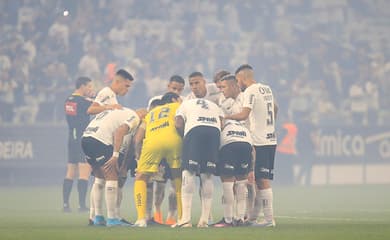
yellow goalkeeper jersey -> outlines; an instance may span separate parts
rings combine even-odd
[[[144,144],[150,141],[154,144],[158,143],[164,145],[169,145],[171,146],[177,144],[181,144],[181,138],[178,134],[175,127],[175,119],[176,111],[180,104],[181,103],[170,103],[162,106],[157,106],[147,114],[144,120],[146,124]]]

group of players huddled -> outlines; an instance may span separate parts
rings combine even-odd
[[[273,212],[273,195],[270,182],[273,178],[274,161],[276,146],[275,123],[277,108],[271,88],[255,81],[253,68],[247,64],[243,64],[233,74],[224,70],[217,72],[214,77],[214,83],[207,83],[201,72],[192,72],[187,79],[192,92],[187,96],[181,97],[186,82],[181,76],[175,75],[170,78],[167,88],[167,93],[150,99],[147,109],[132,110],[119,104],[116,97],[126,95],[134,80],[131,74],[122,69],[117,72],[110,86],[106,87],[99,91],[94,100],[87,99],[91,92],[91,80],[85,77],[77,79],[75,92],[66,99],[65,110],[69,127],[69,139],[68,144],[69,154],[68,171],[63,184],[64,211],[69,211],[69,197],[77,166],[79,170],[78,184],[80,211],[86,210],[85,198],[90,170],[95,178],[90,195],[90,225],[109,226],[124,226],[145,227],[157,224],[165,224],[174,227],[192,227],[192,201],[196,186],[195,178],[199,176],[200,182],[201,215],[196,227],[221,227],[242,226],[275,227]],[[129,171],[135,176],[134,189],[134,199],[137,212],[137,221],[133,224],[120,217],[120,208],[122,197],[122,190]],[[223,194],[223,218],[215,223],[211,223],[211,212],[214,188],[213,176],[219,176],[222,182]],[[166,221],[163,220],[161,206],[167,181],[169,184],[169,206]],[[108,212],[105,219],[103,211],[103,198]]]

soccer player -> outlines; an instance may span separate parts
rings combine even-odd
[[[224,96],[227,101],[223,101],[220,106],[226,115],[230,115],[242,112],[243,98],[243,94],[234,75],[225,75],[220,82],[220,88]],[[254,174],[253,170],[248,173],[248,192],[246,208],[247,207],[246,218],[251,219],[253,218],[253,208],[255,204],[256,188],[254,178]],[[242,121],[248,129],[249,125],[247,121]],[[252,165],[254,165],[254,161]]]
[[[219,90],[221,92],[222,92],[221,85],[221,79],[225,76],[230,74],[230,72],[226,70],[220,70],[216,72],[213,78],[213,80],[215,84]],[[222,94],[221,96],[223,96]]]
[[[266,227],[275,226],[273,211],[273,194],[271,186],[271,180],[273,179],[274,161],[276,146],[277,142],[275,132],[275,119],[277,112],[277,107],[274,101],[274,97],[271,88],[267,85],[255,82],[253,68],[247,64],[239,66],[235,73],[238,84],[243,92],[244,101],[242,111],[225,117],[227,119],[231,119],[241,121],[249,119],[249,129],[252,137],[256,155],[255,164],[255,178],[257,186],[256,198],[262,201],[264,216],[264,220],[253,224],[255,226]]]
[[[120,155],[119,151],[122,145],[124,137],[136,130],[141,120],[146,115],[146,110],[140,110],[136,111],[126,108],[107,110],[97,115],[89,124],[85,130],[82,139],[82,147],[87,159],[87,162],[91,165],[93,173],[96,179],[105,181],[105,194],[107,213],[107,226],[114,226],[129,225],[120,221],[116,214],[116,210],[118,194],[118,174],[120,167],[118,163]],[[94,203],[96,215],[94,221],[94,225],[101,225],[104,221],[101,198],[95,190]]]
[[[147,191],[147,183],[152,175],[157,173],[161,160],[165,159],[171,171],[171,179],[175,184],[175,189],[177,201],[178,217],[181,217],[181,203],[180,199],[181,193],[181,166],[180,161],[182,140],[175,127],[175,115],[181,100],[178,94],[170,92],[164,95],[161,100],[164,105],[158,106],[152,109],[146,116],[144,122],[140,127],[135,136],[136,158],[138,158],[138,164],[136,178],[134,185],[134,195],[137,212],[137,220],[134,225],[137,227],[147,227],[146,213]]]
[[[171,177],[169,176],[170,170],[164,158],[159,169],[160,173],[155,175],[151,178],[151,182],[148,182],[147,187],[148,198],[147,201],[147,215],[146,217],[151,224],[154,221],[161,224],[163,223],[163,220],[161,208],[165,193],[166,182]],[[175,217],[177,210],[175,186],[174,182],[170,181],[169,193],[168,200],[168,212],[165,224],[172,225],[176,223],[176,217]],[[175,93],[180,96],[184,89],[185,83],[184,79],[178,75],[174,75],[170,77],[169,82],[167,86],[167,92]],[[151,103],[156,100],[160,100],[164,95],[158,95],[150,99],[148,105],[148,110],[152,110]],[[152,218],[152,205],[154,205],[154,215]]]
[[[170,77],[169,82],[167,86],[167,92],[170,92],[175,93],[180,96],[184,89],[185,83],[184,79],[180,76],[178,75],[174,75]],[[162,95],[158,95],[151,98],[148,103],[148,110],[150,110],[150,106],[153,101],[157,99],[160,100],[164,96]]]
[[[184,101],[177,111],[175,120],[176,127],[182,136],[184,136],[183,144],[182,167],[182,200],[183,210],[182,217],[178,223],[172,227],[191,227],[192,196],[195,189],[195,176],[200,174],[201,186],[201,202],[202,206],[201,216],[197,226],[200,227],[207,227],[212,203],[213,185],[212,174],[214,174],[216,169],[216,163],[218,156],[218,152],[220,141],[221,120],[223,116],[222,110],[214,103],[206,99],[198,98]],[[195,75],[191,74],[190,79]]]
[[[252,167],[252,140],[248,129],[240,122],[232,120],[227,120],[221,133],[221,142],[219,156],[219,160],[217,164],[217,171],[221,179],[223,187],[223,200],[224,218],[216,224],[213,224],[214,227],[227,227],[235,225],[243,225],[246,210],[247,182],[248,174]],[[237,214],[235,223],[233,223],[234,202],[236,198],[236,210]]]
[[[123,107],[118,103],[117,96],[124,96],[128,91],[131,86],[134,79],[132,75],[125,70],[121,69],[116,72],[116,73],[112,82],[110,86],[104,88],[99,91],[93,103],[88,109],[88,114],[98,114],[106,110],[115,109],[120,109]],[[90,210],[89,225],[93,224],[93,220],[95,216],[94,201],[95,203],[94,196],[98,196],[100,197],[96,200],[100,202],[103,200],[104,179],[100,179],[95,176],[95,180],[91,189],[90,200]],[[116,214],[119,219],[120,217],[120,208],[122,197],[122,186],[118,190],[118,201],[116,210]],[[122,221],[127,222],[126,220],[122,219]]]
[[[213,102],[217,104],[220,97],[221,93],[215,83],[212,83],[206,84],[206,80],[201,72],[194,72],[189,75],[189,82],[191,90],[191,93],[183,100],[188,100],[198,98],[203,98]]]
[[[112,82],[110,86],[104,88],[99,91],[92,105],[88,109],[88,114],[98,114],[106,110],[113,109],[119,109],[123,107],[118,103],[116,96],[124,96],[128,91],[131,86],[134,79],[131,74],[125,70],[121,69],[116,72],[116,73]]]
[[[63,185],[63,212],[70,212],[69,199],[72,188],[73,182],[78,171],[77,187],[79,198],[79,211],[81,212],[88,211],[85,202],[88,185],[88,179],[91,171],[89,165],[85,162],[85,158],[81,146],[81,137],[84,130],[88,124],[90,119],[87,110],[93,101],[88,98],[92,96],[93,92],[91,79],[84,77],[79,77],[76,81],[76,90],[65,100],[65,113],[69,131],[68,132],[68,159],[67,170]]]

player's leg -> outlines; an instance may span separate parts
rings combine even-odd
[[[176,223],[176,213],[178,217],[178,220],[181,216],[181,180],[181,175],[180,177],[174,180],[170,180],[169,188],[168,203],[168,211],[166,220],[165,224],[170,225],[172,225]],[[178,198],[177,197],[177,193],[177,189],[180,193],[178,193],[180,197]],[[177,204],[180,204],[180,208],[179,209]],[[178,203],[177,201],[179,198],[180,202]]]
[[[85,163],[79,163],[78,166],[79,172],[78,185],[77,183],[79,198],[79,211],[84,212],[88,210],[88,209],[86,206],[86,195],[88,188],[88,182],[91,171],[91,168],[89,164],[84,162]]]
[[[73,180],[75,177],[77,168],[76,167],[77,165],[73,163],[68,163],[67,166],[67,170],[66,175],[63,182],[63,211],[66,212],[71,212],[70,206],[69,204],[69,200],[73,184]]]
[[[246,220],[249,222],[256,221],[257,218],[259,214],[256,209],[261,209],[259,208],[255,208],[256,194],[256,189],[257,189],[255,181],[254,170],[254,166],[253,168],[256,158],[256,152],[253,146],[251,152],[252,162],[251,166],[252,172],[251,170],[248,174],[247,192],[248,192],[247,196],[246,211]]]
[[[160,224],[163,224],[162,210],[161,207],[165,194],[166,179],[164,179],[166,163],[166,159],[163,159],[160,163],[158,171],[152,178],[154,179],[153,193],[154,199],[153,198],[154,212],[154,218],[153,216],[154,221]]]
[[[164,179],[170,179],[169,209],[166,224],[171,226],[177,223],[175,217],[177,208],[177,219],[179,220],[182,215],[182,203],[181,199],[182,195],[182,183],[181,158],[182,152],[181,145],[181,141],[172,144],[172,146],[168,148],[169,150],[166,155],[165,158],[166,161],[162,163],[164,166]]]
[[[106,180],[105,195],[106,199],[107,217],[107,226],[129,226],[130,224],[126,221],[121,221],[121,217],[117,217],[118,194],[119,185],[118,176],[119,172],[118,171],[118,163],[114,159],[106,162],[103,166],[104,172],[104,176]]]
[[[223,214],[223,218],[218,222],[211,226],[218,227],[224,227],[233,226],[234,196],[234,184],[235,180],[234,175],[234,166],[230,163],[232,155],[231,148],[231,144],[222,147],[219,153],[219,159],[217,163],[217,175],[219,175],[222,183],[223,192],[222,196]]]
[[[240,226],[244,224],[244,220],[247,207],[246,207],[248,191],[247,185],[248,181],[248,176],[249,172],[251,172],[253,168],[252,163],[252,148],[251,144],[242,142],[233,143],[232,154],[236,160],[232,163],[234,166],[234,172],[236,181],[235,184],[236,214],[237,212],[236,219],[236,225]]]
[[[237,179],[235,184],[236,186],[236,196],[235,194],[236,202],[236,214],[237,212],[236,221],[237,225],[243,225],[245,219],[247,199],[248,190],[247,185],[247,180],[246,176],[237,176],[236,179]]]
[[[149,180],[151,174],[146,172],[138,172],[134,183],[134,198],[136,206],[137,215],[137,219],[134,225],[137,227],[146,227],[147,223],[146,212],[146,205],[148,196],[147,193],[147,183]]]
[[[192,226],[191,216],[192,206],[192,200],[193,194],[195,190],[196,185],[195,184],[195,173],[185,169],[182,173],[182,178],[181,197],[182,211],[182,215],[176,226],[181,227],[188,227]]]
[[[145,216],[148,222],[152,223],[153,219],[153,208],[154,190],[154,181],[150,179],[147,183],[146,188],[147,193],[146,208],[146,216]]]
[[[275,226],[273,211],[273,193],[271,185],[271,181],[273,178],[274,158],[275,156],[276,145],[272,145],[270,146],[266,146],[256,147],[256,155],[259,155],[256,159],[256,181],[259,197],[261,201],[262,206],[264,214],[264,220],[256,224],[256,226],[264,227]]]
[[[175,212],[177,208],[177,217],[178,221],[181,218],[183,209],[181,197],[182,197],[182,173],[180,168],[175,166],[175,168],[170,168],[171,185],[174,185],[174,200],[170,200],[175,203],[173,207],[172,206],[168,207],[170,208],[170,215],[168,215],[166,224],[168,225],[172,225],[176,223],[175,216]],[[174,204],[171,201],[170,204]],[[172,208],[174,209],[172,213]]]
[[[147,223],[146,212],[148,195],[147,194],[147,184],[152,174],[156,173],[161,159],[161,152],[159,148],[159,144],[156,144],[152,142],[148,142],[148,144],[143,144],[140,157],[138,161],[138,165],[136,177],[134,184],[134,198],[136,206],[137,214],[137,220],[134,225],[136,227],[146,227]]]
[[[90,213],[90,217],[93,218],[93,225],[105,225],[103,214],[103,197],[105,182],[103,173],[100,166],[105,161],[107,153],[112,154],[112,147],[106,145],[93,138],[89,137],[83,137],[81,141],[82,148],[84,153],[85,153],[87,162],[91,166],[93,174],[95,177],[94,183],[91,190],[91,200],[93,200],[93,204],[91,204],[92,208]],[[96,159],[100,160],[99,163]]]
[[[200,162],[200,167],[201,189],[202,211],[200,219],[198,223],[198,227],[207,227],[209,222],[209,218],[211,213],[212,199],[213,194],[214,190],[214,185],[212,177],[216,172],[216,163],[218,159],[218,155],[220,143],[220,132],[217,128],[204,126],[199,129],[199,136],[197,139],[197,151],[198,155],[196,159]]]
[[[127,174],[129,167],[130,161],[129,159],[125,159],[125,155],[121,153],[119,155],[119,164],[118,181],[118,185],[117,198],[115,210],[115,218],[120,220],[122,223],[127,224],[132,224],[123,218],[122,219],[120,208],[121,208],[121,204],[123,197],[123,188],[126,182],[127,178]]]

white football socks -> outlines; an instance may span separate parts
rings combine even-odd
[[[214,188],[213,180],[211,174],[205,174],[201,173],[200,175],[202,184],[201,192],[202,204],[202,209],[201,216],[199,222],[202,223],[208,223],[211,210],[212,203],[212,199]]]
[[[248,191],[247,184],[247,180],[243,180],[239,181],[236,181],[236,204],[237,202],[236,207],[237,219],[245,220],[244,219],[246,211],[246,207]]]
[[[184,223],[191,222],[192,199],[195,188],[195,175],[187,170],[184,170],[182,174],[182,209],[183,207],[182,214],[181,223]]]
[[[114,181],[111,180],[107,181],[106,180],[105,193],[106,200],[107,214],[107,218],[112,219],[116,217],[115,214],[115,210],[117,205],[118,189],[118,181]]]
[[[223,182],[223,206],[224,218],[227,223],[231,223],[233,219],[234,192],[233,190],[234,184],[234,182]]]
[[[264,219],[269,222],[273,220],[273,195],[272,188],[267,188],[269,189],[264,189],[259,191],[261,201],[263,208],[264,215]]]
[[[95,178],[95,180],[91,191],[93,195],[93,198],[95,210],[95,216],[98,215],[103,216],[103,198],[104,192],[105,180],[100,178]]]

